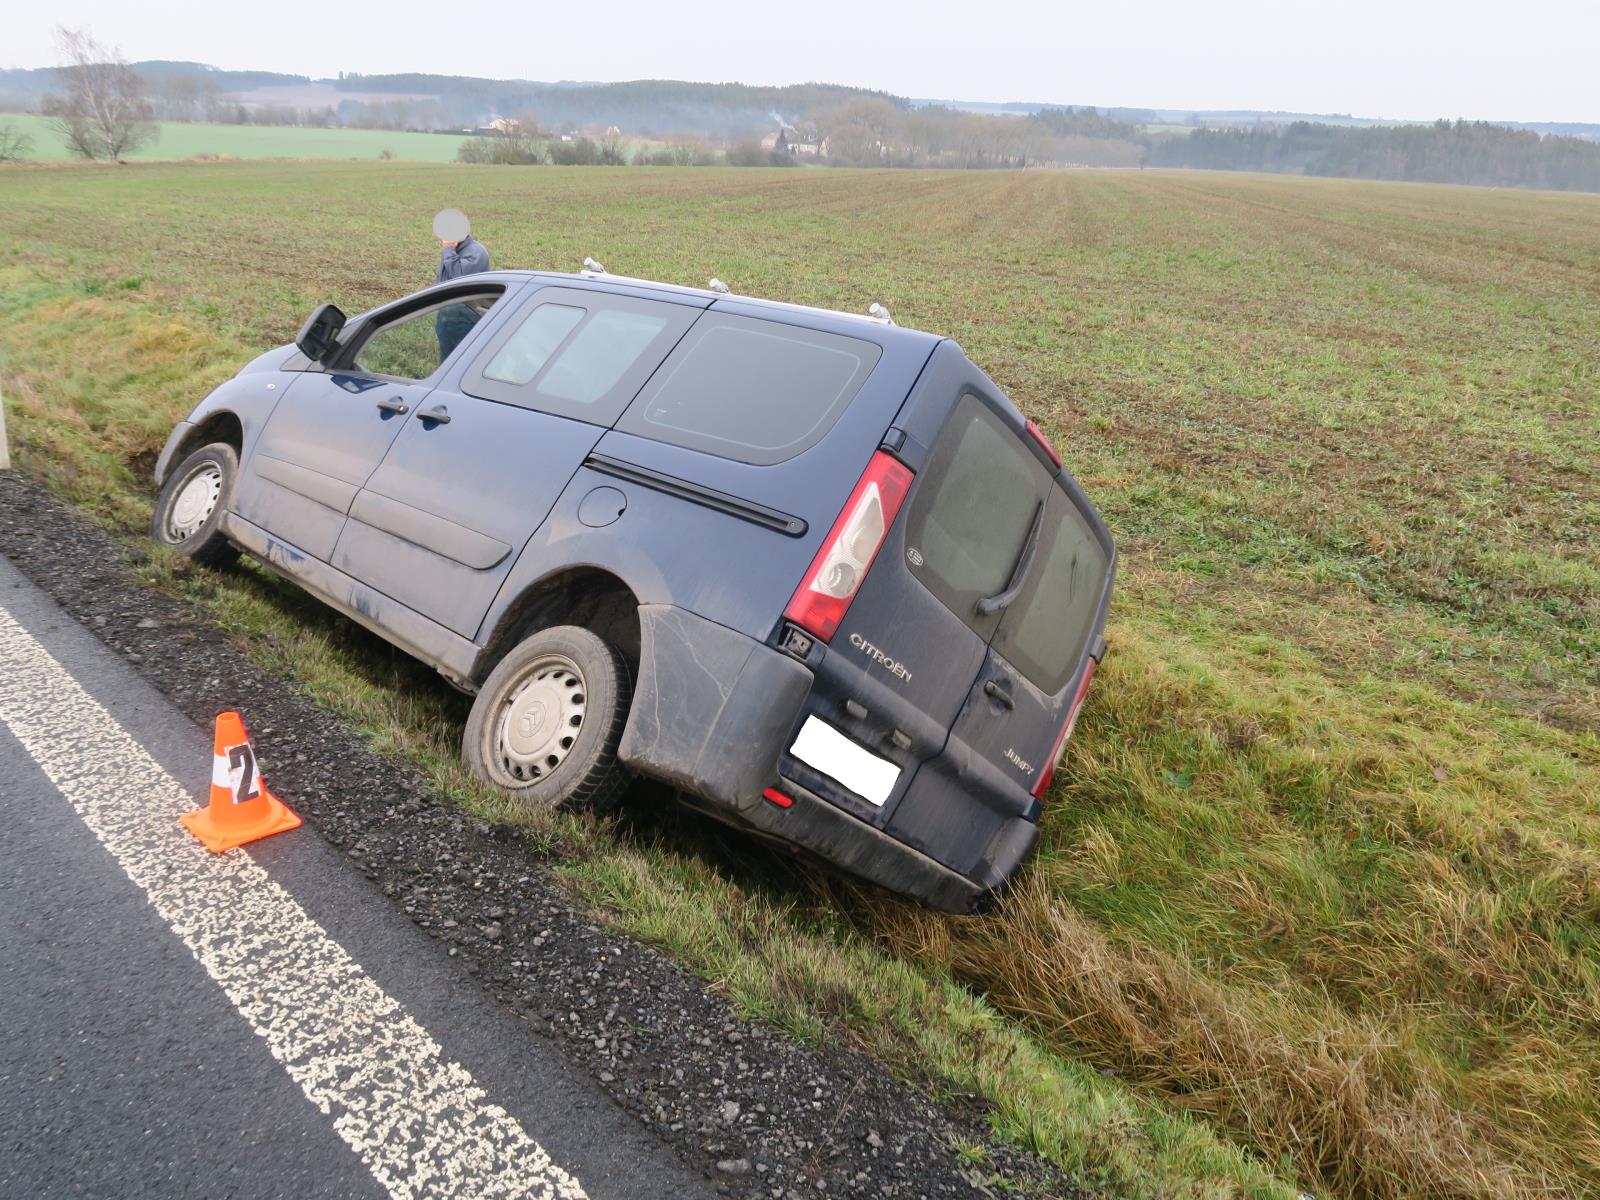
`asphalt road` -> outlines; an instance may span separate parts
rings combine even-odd
[[[696,1197],[711,1187],[455,967],[440,944],[422,933],[306,826],[220,857],[207,854],[177,825],[177,814],[204,802],[211,771],[211,740],[0,557],[0,1024],[0,1196],[411,1196]]]

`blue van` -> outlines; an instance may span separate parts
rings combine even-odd
[[[595,268],[576,275],[501,270],[437,285],[348,320],[330,304],[316,310],[294,344],[262,355],[209,395],[172,433],[157,463],[154,539],[213,566],[244,552],[427,663],[474,698],[461,753],[471,771],[528,805],[610,806],[635,774],[664,781],[705,812],[944,910],[963,911],[1014,873],[1035,843],[1042,799],[1102,653],[1116,554],[1108,530],[1047,439],[950,340],[861,316],[616,276]]]

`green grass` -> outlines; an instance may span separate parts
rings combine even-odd
[[[204,157],[255,159],[292,158],[327,159],[376,159],[387,149],[395,159],[434,162],[453,161],[463,137],[454,135],[334,128],[330,129],[179,122],[158,122],[159,137],[151,144],[129,154],[127,161],[165,161]],[[30,162],[69,161],[72,157],[62,139],[45,118],[34,115],[0,113],[0,125],[10,124],[33,140]]]
[[[754,1014],[811,1039],[848,1036],[930,1087],[990,1097],[995,1127],[1116,1191],[1147,1195],[1279,1194],[1290,1178],[1346,1197],[1600,1195],[1600,637],[1600,346],[1600,198],[1188,173],[641,172],[242,164],[0,171],[0,225],[30,232],[0,253],[0,363],[18,461],[114,525],[134,529],[148,514],[148,464],[172,420],[253,352],[287,339],[317,300],[356,311],[432,278],[431,214],[457,204],[502,265],[571,267],[592,253],[612,269],[857,310],[883,299],[902,322],[954,335],[1052,435],[1116,532],[1124,557],[1106,661],[1046,808],[1040,853],[994,916],[957,921],[801,872],[686,819],[597,826],[563,818],[542,828],[572,884],[623,926],[670,948]],[[472,805],[493,805],[453,765],[463,703],[417,667],[264,575],[157,574],[242,633],[249,647]]]

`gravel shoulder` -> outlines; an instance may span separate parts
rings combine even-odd
[[[137,582],[126,547],[36,482],[15,473],[0,473],[0,551],[199,724],[206,724],[224,704],[241,708],[274,787],[351,866],[436,939],[495,1001],[522,1020],[727,1196],[779,1198],[822,1195],[890,1197],[1083,1196],[1044,1160],[995,1143],[978,1108],[937,1103],[924,1092],[892,1078],[877,1061],[837,1046],[813,1049],[735,1015],[725,1000],[668,958],[609,929],[554,878],[514,827],[485,824],[435,793],[407,762],[373,753],[346,724],[246,658],[204,611]],[[984,1161],[977,1167],[957,1147],[984,1146]]]

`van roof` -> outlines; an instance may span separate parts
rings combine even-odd
[[[567,283],[608,283],[721,302],[735,302],[740,305],[766,309],[791,316],[809,315],[858,322],[878,330],[890,337],[903,337],[907,340],[922,340],[929,343],[944,340],[938,335],[897,325],[891,320],[863,312],[858,313],[791,303],[732,292],[723,292],[666,282],[588,270],[575,273],[538,270],[495,270],[484,275],[520,279],[537,279]]]

